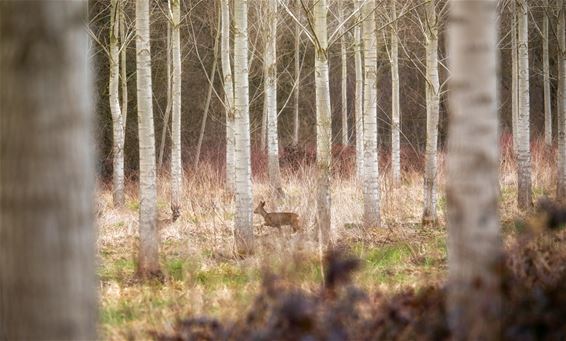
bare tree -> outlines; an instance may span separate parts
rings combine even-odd
[[[425,158],[424,197],[423,224],[434,224],[438,220],[436,208],[437,196],[436,190],[437,184],[437,156],[440,88],[438,69],[438,17],[436,11],[436,0],[430,0],[426,5],[425,35],[426,43],[426,97],[427,119],[427,130]]]
[[[392,138],[391,159],[392,177],[393,183],[396,187],[400,185],[400,130],[400,110],[399,87],[398,42],[398,29],[396,5],[396,0],[391,0],[391,20],[392,22],[390,30],[390,57],[391,71],[392,93],[392,125],[391,130]]]
[[[532,203],[531,173],[530,138],[529,115],[530,108],[529,91],[529,72],[528,39],[528,5],[527,0],[518,0],[517,4],[518,16],[518,99],[519,103],[518,110],[518,135],[517,140],[518,144],[517,149],[518,177],[518,207],[524,210],[530,208]]]
[[[545,127],[544,129],[545,143],[548,147],[552,145],[552,115],[551,104],[550,81],[549,47],[549,31],[548,4],[548,0],[543,0],[543,64],[543,83],[544,95]]]
[[[566,79],[565,75],[566,71],[566,7],[563,1],[556,0],[556,8],[558,17],[557,23],[558,45],[558,54],[557,59],[558,63],[558,78],[557,101],[558,125],[558,154],[557,189],[557,199],[563,202],[566,200]]]
[[[181,72],[182,74],[181,59],[180,28],[181,21],[180,10],[180,0],[169,0],[171,13],[171,47],[172,69],[172,129],[171,133],[172,137],[171,154],[171,203],[172,217],[174,221],[180,215],[181,205],[181,195],[183,191],[182,161],[181,158]]]
[[[264,74],[265,78],[264,83],[265,92],[264,93],[265,107],[267,115],[268,159],[268,171],[271,187],[276,192],[278,197],[282,197],[284,194],[281,182],[281,176],[279,164],[279,152],[277,98],[277,54],[276,49],[278,16],[277,18],[277,0],[268,0],[267,3],[266,20],[267,20],[265,41],[264,58]]]
[[[224,92],[225,103],[226,121],[226,185],[229,192],[233,192],[235,189],[235,141],[234,91],[234,85],[231,68],[230,55],[230,25],[229,0],[221,0],[221,13],[222,17],[221,40],[221,54]]]
[[[497,12],[497,0],[471,1],[451,0],[447,44],[451,76],[449,98],[451,112],[448,135],[447,177],[448,264],[449,268],[447,307],[448,319],[454,340],[496,340],[500,338],[501,301],[500,276],[501,247],[498,208],[499,185],[498,180],[499,158],[498,137],[498,89]]]
[[[377,127],[377,46],[375,16],[375,0],[370,0],[363,3],[362,16],[365,18],[362,24],[363,34],[364,64],[364,116],[363,120],[364,152],[364,225],[368,228],[379,227],[381,223],[380,210],[380,198],[378,156],[377,137],[378,130]]]
[[[138,275],[143,278],[148,278],[161,275],[159,260],[159,236],[156,223],[157,216],[155,142],[153,115],[151,68],[150,37],[149,0],[137,0],[136,5],[136,48],[137,96],[139,143],[140,191],[139,226],[140,240],[140,245],[138,263]]]
[[[120,60],[120,46],[121,38],[120,31],[121,13],[119,0],[111,0],[110,7],[109,51],[110,49],[109,62],[110,69],[109,76],[109,104],[112,117],[113,135],[113,147],[112,151],[113,159],[113,202],[116,207],[123,207],[125,202],[124,185],[124,153],[125,131],[125,118],[121,111],[120,105],[119,92]]]
[[[97,310],[95,259],[95,230],[93,222],[94,192],[94,155],[92,135],[93,113],[91,79],[88,66],[88,39],[84,26],[87,1],[64,2],[60,1],[9,1],[0,3],[0,98],[2,111],[0,121],[0,340],[96,340]]]
[[[362,48],[362,35],[360,22],[362,17],[361,15],[360,6],[362,6],[362,0],[354,0],[356,8],[357,14],[356,18],[358,22],[354,28],[354,41],[355,63],[355,73],[356,77],[355,84],[355,122],[356,144],[356,161],[357,177],[361,180],[363,179],[364,169],[363,163],[364,159],[364,150],[363,146],[364,142],[363,133],[363,113],[364,101],[363,97],[364,85],[363,69]]]
[[[342,127],[341,131],[342,143],[345,146],[349,144],[348,133],[348,112],[347,89],[347,78],[348,74],[347,69],[347,49],[346,42],[345,25],[341,25],[340,31],[341,63],[341,121]],[[344,23],[344,8],[347,2],[341,2],[336,5],[338,5],[339,19],[339,23]]]
[[[251,171],[250,142],[249,105],[248,56],[248,0],[234,0],[234,97],[235,119],[235,200],[236,204],[235,221],[235,235],[236,253],[243,255],[251,253],[254,249],[252,210],[253,201]]]
[[[293,144],[296,148],[299,142],[299,134],[300,118],[299,114],[300,86],[301,69],[300,66],[300,55],[301,31],[301,25],[297,22],[295,22],[294,38],[294,66],[295,78],[294,101],[294,110],[293,133]],[[295,0],[295,6],[298,10],[300,7],[300,0]]]
[[[516,1],[514,0],[511,3],[512,18],[511,39],[512,48],[511,46],[512,69],[512,117],[512,129],[513,151],[515,156],[517,156],[519,131],[518,122],[518,109],[519,105],[518,78],[519,73],[518,64],[518,46],[517,41],[518,37],[517,32],[517,18]]]

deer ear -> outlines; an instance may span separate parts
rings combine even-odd
[[[260,205],[263,206],[265,206],[265,201],[260,201]]]

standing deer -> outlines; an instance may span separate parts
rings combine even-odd
[[[299,228],[299,217],[296,213],[282,212],[276,212],[268,213],[264,207],[266,202],[261,201],[254,211],[255,214],[260,214],[264,219],[264,226],[268,226],[280,228],[281,230],[281,226],[287,225],[292,227],[293,232],[297,232]]]

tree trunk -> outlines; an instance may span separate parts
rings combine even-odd
[[[235,149],[234,96],[234,86],[231,68],[230,55],[230,23],[229,0],[221,0],[221,13],[222,17],[221,40],[221,55],[224,93],[225,99],[226,125],[226,184],[228,192],[234,192],[235,188]]]
[[[356,164],[357,176],[360,181],[363,181],[364,169],[363,164],[364,156],[363,118],[364,116],[363,111],[364,101],[363,96],[364,86],[363,69],[361,28],[361,24],[359,22],[354,28],[354,35],[355,43],[354,47],[355,51],[355,73],[356,77],[355,86],[355,122],[356,144]],[[362,0],[355,0],[356,11],[362,4]],[[362,17],[359,13],[356,20],[360,21]]]
[[[501,247],[498,208],[499,185],[498,110],[498,68],[496,0],[472,1],[451,0],[447,42],[451,75],[449,99],[452,114],[449,122],[447,164],[447,193],[448,261],[449,268],[447,306],[448,320],[454,340],[497,340],[501,338],[500,322],[501,318]]]
[[[236,205],[235,220],[235,238],[236,252],[241,255],[252,254],[254,246],[252,207],[253,201],[251,171],[250,144],[249,103],[248,62],[248,0],[234,0],[234,66],[235,76],[234,80],[235,128],[235,201]]]
[[[138,266],[138,275],[144,278],[148,278],[161,275],[159,260],[159,236],[156,224],[157,213],[156,188],[155,139],[153,120],[152,85],[151,72],[150,35],[149,0],[137,0],[136,5],[136,48],[137,96],[139,143],[140,195],[139,223],[140,243]]]
[[[347,90],[347,51],[346,42],[345,25],[342,25],[340,30],[341,62],[341,107],[342,141],[342,145],[346,146],[349,144],[348,133],[348,113]],[[338,3],[339,17],[339,23],[344,23],[344,11],[345,3]]]
[[[557,109],[558,117],[558,148],[557,193],[557,199],[562,202],[566,202],[566,79],[565,75],[566,69],[566,27],[565,23],[566,11],[566,7],[562,1],[556,0],[558,17],[557,23],[558,43],[559,46],[557,59],[558,69]]]
[[[364,117],[363,121],[364,141],[364,214],[363,218],[365,227],[370,228],[379,227],[381,223],[379,202],[380,198],[378,157],[377,136],[378,131],[377,126],[377,49],[376,51],[377,42],[375,28],[375,0],[370,0],[364,3],[362,16],[365,18],[363,22],[364,73]]]
[[[124,118],[121,112],[119,94],[119,77],[120,73],[119,69],[120,65],[120,9],[119,0],[111,0],[110,14],[109,44],[110,52],[109,65],[110,69],[109,76],[109,104],[112,118],[113,134],[113,202],[115,207],[123,207],[125,202],[124,187],[124,143],[125,139]]]
[[[437,196],[436,191],[437,181],[436,177],[437,173],[437,156],[438,134],[439,110],[439,90],[438,57],[438,21],[435,6],[435,0],[431,0],[426,6],[427,25],[426,36],[426,97],[427,119],[427,131],[425,159],[424,194],[423,225],[434,224],[438,221],[436,207]]]
[[[158,169],[161,170],[162,169],[163,159],[166,141],[167,132],[169,128],[169,118],[171,114],[172,105],[172,101],[171,62],[172,54],[171,47],[172,49],[171,38],[171,30],[172,30],[170,21],[168,19],[167,24],[166,53],[167,54],[166,61],[166,76],[167,80],[166,84],[167,90],[167,102],[164,116],[163,120],[163,124],[161,132],[161,139],[159,147],[158,162]]]
[[[0,2],[0,100],[2,111],[0,118],[0,340],[96,340],[97,308],[95,256],[96,233],[93,222],[94,192],[94,171],[92,86],[89,68],[84,64],[88,59],[88,37],[83,26],[87,1],[64,2],[60,1]]]
[[[301,29],[299,23],[295,23],[294,58],[295,78],[294,101],[294,111],[293,134],[293,146],[297,147],[299,142],[299,133],[300,119],[299,115],[300,83],[301,70],[300,69],[300,41]],[[300,0],[295,0],[295,5],[299,10],[300,6]]]
[[[127,0],[121,0],[119,16],[120,24],[120,39],[121,43],[120,62],[120,74],[121,85],[122,105],[121,110],[123,119],[124,133],[125,134],[127,124],[128,102],[128,90],[127,67],[127,45],[128,45],[126,41],[127,35],[125,19],[125,7],[127,3]]]
[[[517,26],[517,17],[516,0],[511,1],[512,19],[511,38],[512,46],[511,50],[512,60],[512,94],[511,98],[512,102],[512,136],[514,156],[517,158],[519,129],[518,122],[519,121],[518,114],[519,101],[518,82],[519,75],[518,62]]]
[[[264,52],[265,54],[264,58],[265,94],[264,92],[266,106],[267,118],[268,152],[268,173],[272,190],[281,198],[284,194],[281,182],[281,176],[279,162],[278,131],[277,94],[277,55],[276,51],[277,29],[277,0],[268,0],[267,5],[267,19],[268,25]]]
[[[518,118],[518,146],[517,150],[518,178],[518,207],[523,210],[528,210],[531,206],[532,202],[531,183],[531,159],[530,154],[529,99],[529,68],[528,45],[528,5],[526,0],[520,0],[517,2],[518,10],[518,62],[519,74],[518,91],[519,95]]]
[[[392,127],[391,125],[392,137],[391,159],[392,165],[392,178],[394,186],[397,187],[400,185],[400,127],[400,110],[399,87],[398,53],[397,19],[396,6],[396,0],[391,0],[392,19],[393,21],[390,34],[391,44],[391,71],[392,93]]]
[[[331,165],[331,140],[332,136],[331,127],[331,115],[329,81],[328,48],[327,23],[327,17],[328,7],[327,0],[320,0],[314,3],[314,33],[316,37],[315,56],[315,76],[316,98],[317,128],[317,214],[318,235],[320,244],[325,248],[330,243],[331,223],[331,196],[330,187]]]
[[[172,15],[171,54],[172,60],[172,134],[171,159],[171,207],[173,221],[180,215],[181,205],[181,195],[183,192],[182,161],[181,156],[181,75],[182,71],[181,60],[180,32],[180,0],[170,0]]]
[[[545,143],[548,147],[552,145],[552,116],[551,103],[550,80],[549,51],[549,46],[548,42],[549,34],[549,20],[547,12],[548,8],[548,0],[543,0],[543,13],[544,11],[543,18],[543,76],[544,98],[545,122],[545,128],[544,133],[545,139]]]

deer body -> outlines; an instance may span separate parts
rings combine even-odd
[[[282,212],[276,212],[268,213],[264,207],[266,203],[262,201],[254,211],[254,213],[259,214],[264,218],[264,225],[274,227],[281,229],[281,226],[291,226],[294,232],[298,231],[299,227],[299,217],[296,213]]]

